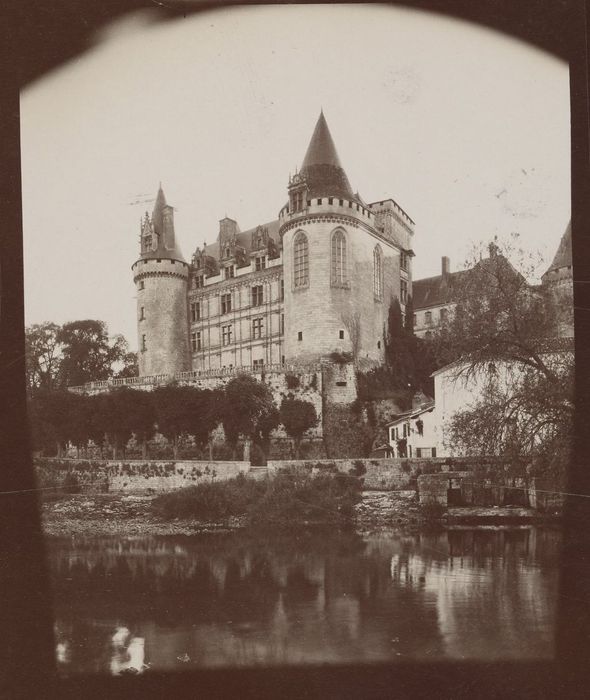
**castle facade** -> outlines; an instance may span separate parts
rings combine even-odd
[[[384,355],[384,333],[390,301],[397,296],[403,309],[412,289],[411,263],[414,222],[393,199],[367,203],[350,186],[322,112],[317,123],[299,172],[288,179],[287,199],[275,219],[243,232],[232,218],[222,218],[215,243],[196,249],[188,264],[176,243],[172,206],[168,205],[161,187],[151,217],[146,213],[140,225],[141,255],[132,267],[137,294],[139,376],[240,367],[262,368],[266,366],[314,363],[333,353],[349,353],[360,363],[368,366],[382,363]]]

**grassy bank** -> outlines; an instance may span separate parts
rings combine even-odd
[[[352,523],[355,518],[355,505],[361,501],[362,483],[358,478],[337,473],[321,473],[313,476],[308,470],[294,468],[279,472],[275,477],[261,481],[252,480],[242,476],[224,482],[203,484],[190,487],[156,497],[152,505],[154,512],[165,519],[188,518],[199,520],[216,520],[233,516],[245,518],[245,522],[252,526],[263,526],[268,525],[282,527],[329,524],[342,525]]]

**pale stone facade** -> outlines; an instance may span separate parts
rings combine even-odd
[[[324,117],[321,113],[299,174],[289,179],[287,204],[281,208],[277,219],[244,232],[228,217],[221,220],[216,242],[197,249],[187,265],[175,242],[172,209],[167,205],[161,187],[151,219],[146,214],[141,227],[141,258],[132,266],[137,289],[140,376],[241,367],[259,369],[263,366],[314,363],[334,353],[350,353],[360,364],[373,365],[383,362],[385,326],[390,302],[397,296],[403,309],[412,287],[411,265],[414,223],[393,199],[366,204],[358,193],[353,193],[339,161]]]

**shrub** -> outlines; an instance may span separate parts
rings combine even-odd
[[[285,527],[304,524],[327,524],[344,525],[351,522],[355,515],[354,507],[361,499],[362,484],[359,480],[348,475],[323,473],[312,475],[306,468],[283,470],[268,482],[268,486],[262,498],[254,504],[250,512],[251,524]]]
[[[332,352],[329,357],[333,363],[342,365],[347,364],[353,361],[353,356],[351,352]]]
[[[353,469],[351,470],[354,475],[360,477],[367,473],[366,466],[362,460],[355,460],[353,464]]]
[[[252,503],[259,499],[266,487],[264,482],[248,479],[243,474],[224,482],[205,483],[185,488],[159,496],[153,501],[153,508],[158,514],[167,519],[178,518],[194,518],[200,520],[210,520],[245,514]]]
[[[73,494],[80,493],[81,489],[78,477],[74,474],[70,472],[66,476],[63,483],[63,489],[64,493]]]

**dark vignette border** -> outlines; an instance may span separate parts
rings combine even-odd
[[[450,662],[215,670],[168,673],[156,672],[140,677],[81,676],[65,680],[55,677],[52,609],[36,495],[30,457],[25,412],[22,222],[19,135],[19,88],[86,50],[91,45],[93,32],[125,13],[146,7],[155,11],[154,21],[168,21],[213,7],[245,3],[184,0],[5,0],[0,11],[0,114],[2,118],[0,166],[0,459],[0,698],[160,698],[164,697],[273,698],[482,697],[588,697],[590,674],[590,498],[571,498],[567,504],[557,632],[557,659],[553,662]],[[590,205],[587,23],[586,0],[407,0],[396,4],[457,16],[502,31],[552,53],[570,63],[572,131],[572,209],[576,351],[576,438],[568,491],[590,495]]]

